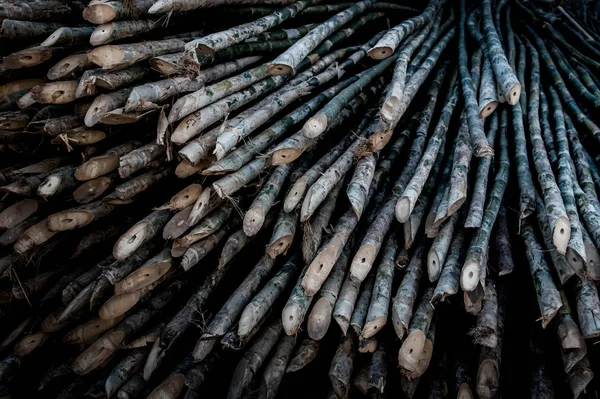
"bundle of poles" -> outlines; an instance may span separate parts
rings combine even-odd
[[[0,397],[186,398],[423,397],[435,398],[596,397],[600,311],[597,283],[600,278],[600,7],[589,1],[517,0],[431,0],[426,4],[369,0],[327,3],[316,0],[22,0],[0,0],[0,361]]]

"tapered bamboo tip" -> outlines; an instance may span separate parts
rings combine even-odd
[[[59,331],[70,323],[70,321],[60,321],[59,318],[64,310],[62,307],[48,315],[42,322],[41,327],[42,331],[49,333]]]
[[[283,254],[284,256],[287,252],[287,251],[292,243],[293,239],[293,235],[286,235],[279,238],[274,242],[268,246],[267,250],[267,254],[273,259]]]
[[[521,92],[521,84],[517,82],[510,90],[509,93],[509,98],[507,98],[507,102],[511,105],[516,105],[519,101],[520,96]]]
[[[53,232],[74,230],[85,226],[94,220],[94,216],[91,212],[82,210],[67,210],[69,211],[60,212],[49,216],[47,220],[47,225],[49,230]]]
[[[103,24],[97,27],[92,33],[90,39],[90,45],[97,46],[103,44],[110,39],[113,31],[113,24],[109,23],[107,24]]]
[[[292,162],[298,158],[302,155],[302,151],[297,148],[283,148],[275,151],[271,154],[271,163],[273,166],[277,166],[285,164]]]
[[[399,116],[401,99],[396,96],[391,96],[386,98],[382,106],[380,113],[383,119],[387,122],[391,122]]]
[[[306,190],[307,184],[306,179],[302,177],[296,181],[286,196],[284,200],[284,211],[289,213],[296,208],[300,201],[303,197]]]
[[[582,254],[579,253],[570,246],[567,248],[566,257],[567,262],[576,274],[580,276],[585,278],[586,271],[585,270],[586,260],[582,258]],[[583,255],[588,255],[584,253]]]
[[[360,282],[364,281],[364,280],[369,272],[377,255],[377,251],[375,247],[371,244],[365,244],[360,247],[356,253],[353,259],[350,269],[350,275],[354,278]]]
[[[474,396],[470,386],[466,383],[462,383],[459,387],[457,393],[457,399],[474,399]]]
[[[37,190],[37,194],[44,198],[50,196],[54,195],[59,189],[61,183],[63,179],[61,175],[52,175],[47,177],[45,181],[39,186]]]
[[[172,1],[170,0],[159,0],[156,2],[149,8],[148,13],[151,14],[162,14],[167,13],[173,10]]]
[[[143,368],[143,376],[144,380],[149,381],[152,375],[156,369],[159,365],[164,355],[164,353],[161,347],[161,342],[160,337],[157,337],[152,346],[149,353]]]
[[[305,275],[302,280],[302,285],[307,295],[312,296],[316,294],[329,274],[334,263],[335,249],[330,246],[318,253],[318,254],[310,265]]]
[[[152,284],[157,281],[171,269],[172,264],[171,260],[167,260],[146,266],[140,268],[133,272],[115,285],[115,295],[118,295],[135,292]]]
[[[309,337],[315,340],[321,340],[325,335],[328,330],[331,321],[332,309],[330,302],[327,299],[322,297],[315,304],[308,318],[307,326],[307,330]]]
[[[293,73],[293,68],[290,66],[285,64],[277,63],[270,63],[267,68],[267,70],[268,74],[272,76],[281,75],[285,75]]]
[[[367,54],[371,58],[377,60],[382,60],[387,58],[391,56],[394,52],[392,48],[385,46],[381,46],[383,47],[374,47],[369,50]]]
[[[553,242],[555,246],[558,253],[562,254],[566,254],[567,248],[570,238],[571,229],[569,219],[565,216],[561,216],[556,222],[553,233]]]
[[[482,108],[479,114],[479,119],[484,119],[491,115],[494,112],[498,105],[498,101],[491,101]]]
[[[78,67],[84,63],[87,58],[87,54],[74,54],[63,59],[59,61],[53,66],[49,69],[47,75],[48,79],[52,80],[56,80],[65,77],[72,72]]]
[[[94,4],[85,8],[83,12],[83,18],[88,21],[94,24],[99,25],[114,20],[117,16],[117,15],[114,9],[108,5],[100,3]]]
[[[496,362],[490,359],[486,359],[481,362],[478,370],[476,380],[476,392],[480,398],[495,398],[499,384],[499,371]]]
[[[80,181],[87,181],[106,174],[118,168],[120,156],[107,155],[105,156],[99,156],[89,160],[80,166],[75,172],[75,178]]]
[[[326,130],[328,123],[328,119],[326,115],[322,113],[318,113],[318,114],[309,119],[304,125],[302,129],[304,136],[311,138],[315,138],[322,134]]]
[[[588,277],[593,280],[600,280],[600,255],[597,249],[592,242],[584,242],[584,246],[586,254],[587,259],[586,268]]]
[[[212,350],[216,342],[216,338],[203,339],[201,338],[197,343],[195,349],[194,347],[193,354],[194,362],[199,362],[204,360]]]
[[[0,214],[0,229],[9,229],[15,226],[25,220],[30,216],[37,211],[38,207],[38,201],[31,199],[25,199],[14,204],[3,210]]]
[[[427,261],[427,267],[428,275],[430,282],[436,282],[441,274],[442,266],[439,255],[436,250],[432,249],[428,254]]]
[[[480,271],[480,267],[479,263],[475,260],[469,259],[464,265],[461,272],[460,281],[461,288],[465,291],[472,291],[476,289],[479,283]]]
[[[299,318],[300,310],[297,305],[292,303],[285,306],[282,311],[282,322],[283,328],[286,334],[291,336],[296,334],[300,325],[301,321]]]
[[[9,69],[17,69],[35,66],[38,65],[52,57],[52,49],[41,47],[34,47],[29,49],[25,49],[6,56],[3,60],[3,66]]]
[[[202,169],[195,166],[187,160],[182,160],[177,166],[175,172],[175,174],[178,178],[183,179],[193,175],[201,171]]]
[[[379,332],[381,328],[385,325],[387,321],[387,317],[382,315],[377,317],[369,322],[366,322],[362,330],[361,334],[364,339],[367,339],[372,337]]]
[[[162,383],[151,392],[147,399],[174,399],[178,398],[183,388],[184,384],[184,375],[182,374],[170,375],[163,383]]]

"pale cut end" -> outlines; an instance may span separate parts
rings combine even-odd
[[[461,288],[465,291],[471,292],[476,289],[479,283],[480,271],[480,267],[479,263],[475,260],[469,259],[464,265],[461,272],[460,281]]]
[[[360,247],[355,256],[352,262],[350,270],[350,275],[356,279],[360,282],[364,281],[364,280],[371,269],[374,261],[377,255],[377,252],[374,246],[370,244],[367,244]]]
[[[507,102],[511,105],[516,105],[519,101],[520,96],[521,92],[521,85],[518,81],[510,90],[509,93],[509,97],[507,98]]]
[[[84,204],[88,203],[94,200],[100,196],[110,187],[112,183],[112,179],[103,176],[98,178],[87,181],[78,187],[73,193],[73,197],[75,201],[79,203]]]
[[[122,50],[117,46],[106,45],[108,46],[102,46],[94,49],[88,53],[88,60],[99,66],[103,69],[110,69],[119,65],[124,56],[123,50]]]
[[[120,157],[108,155],[106,156],[100,156],[88,161],[79,167],[75,172],[75,178],[80,181],[87,181],[106,174],[118,168]]]
[[[160,341],[160,337],[157,337],[152,346],[149,352],[145,363],[143,369],[143,376],[144,380],[149,381],[152,375],[158,366],[164,355],[164,351],[161,348]]]
[[[291,245],[293,240],[293,236],[287,235],[282,237],[277,240],[267,248],[267,254],[273,259],[283,254],[283,255],[287,253],[287,251]]]
[[[408,197],[401,197],[396,204],[395,211],[396,217],[399,222],[403,223],[407,222],[410,217],[412,210],[412,203]]]
[[[69,211],[59,212],[48,217],[47,222],[48,229],[55,232],[60,231],[67,231],[77,229],[85,226],[94,220],[94,216],[90,211],[76,210],[71,210]]]
[[[217,141],[213,153],[216,157],[217,160],[220,160],[226,155],[227,151],[223,146],[222,144]]]
[[[566,254],[567,249],[570,238],[571,229],[569,219],[565,216],[561,216],[557,221],[554,227],[553,236],[553,242],[555,246],[558,253],[562,254]]]
[[[113,31],[113,24],[104,24],[97,27],[92,33],[90,39],[90,43],[94,46],[101,45],[109,41]]]
[[[124,333],[120,331],[114,331],[103,336],[95,342],[81,354],[74,362],[72,367],[74,372],[79,375],[85,375],[102,365],[119,347],[125,337]]]
[[[94,24],[98,25],[103,24],[109,22],[113,20],[117,17],[115,10],[111,7],[101,3],[99,3],[86,7],[83,12],[83,18],[88,21]]]
[[[306,183],[306,179],[301,178],[296,181],[291,189],[284,199],[284,211],[288,213],[294,210],[304,195],[306,188],[307,184]]]
[[[441,261],[437,251],[432,249],[428,254],[427,263],[427,269],[430,282],[434,282],[438,280],[441,273],[442,267]]]
[[[383,119],[387,122],[392,122],[396,118],[400,111],[400,107],[401,99],[396,96],[389,96],[384,102],[381,109],[380,113]]]
[[[390,140],[392,136],[393,131],[394,130],[390,129],[388,130],[374,133],[368,140],[370,146],[370,150],[373,152],[379,151],[385,147]]]
[[[285,149],[280,149],[271,154],[271,163],[273,166],[277,166],[285,164],[292,162],[301,156],[303,152],[296,148],[283,148]]]
[[[579,254],[576,250],[569,246],[565,255],[567,262],[571,267],[576,274],[581,278],[585,278],[585,274],[586,274],[585,270],[586,260],[581,256],[587,254]]]
[[[77,68],[84,63],[87,58],[87,54],[77,54],[66,57],[49,69],[47,75],[48,79],[52,80],[56,80],[65,77]]]
[[[300,309],[294,304],[284,306],[282,313],[282,322],[283,328],[286,334],[290,336],[295,335],[298,331],[301,321],[299,321],[299,317]]]
[[[175,174],[178,178],[183,179],[191,176],[197,173],[201,170],[195,166],[187,160],[183,159],[177,166],[175,172]]]
[[[37,193],[42,197],[48,197],[54,195],[59,190],[62,179],[62,176],[58,175],[50,175],[38,188]]]
[[[367,53],[370,58],[377,60],[382,60],[387,58],[391,56],[394,52],[392,48],[386,46],[378,47],[377,46],[372,48]]]
[[[322,113],[318,113],[318,114],[309,119],[304,125],[302,129],[303,135],[309,138],[315,138],[322,134],[326,130],[328,123],[328,119],[326,115]]]
[[[499,371],[497,367],[496,362],[490,359],[485,359],[481,364],[478,370],[476,380],[476,389],[477,393],[480,398],[495,398],[499,384]]]
[[[376,338],[371,337],[367,339],[359,340],[359,347],[358,349],[360,353],[374,353],[377,348],[378,344],[378,342]]]
[[[113,248],[113,256],[118,260],[122,260],[128,257],[145,242],[148,224],[146,223],[138,223],[120,237],[115,244]]]
[[[406,370],[413,372],[417,371],[420,360],[422,356],[426,340],[426,337],[423,331],[419,330],[415,330],[406,337],[399,351],[398,357],[399,365]]]
[[[251,237],[257,234],[260,230],[265,220],[265,209],[261,206],[256,206],[248,210],[248,211],[244,217],[244,222],[243,224],[244,232],[247,236]]]
[[[59,28],[40,44],[40,46],[48,47],[52,47],[58,40],[61,36],[62,34],[65,30],[65,28]]]
[[[330,302],[325,298],[320,298],[313,307],[313,308],[308,318],[307,325],[307,332],[309,337],[315,340],[321,340],[327,332],[331,321],[332,310]]]
[[[362,330],[361,334],[364,339],[370,338],[377,334],[386,323],[387,321],[387,317],[382,315],[377,317],[370,321],[366,322]]]
[[[307,295],[312,296],[316,294],[329,274],[335,262],[334,258],[335,254],[334,247],[328,246],[318,254],[310,265],[305,275],[302,280],[302,285]]]
[[[169,260],[164,261],[145,266],[138,269],[122,280],[115,285],[115,295],[118,295],[135,292],[148,286],[159,280],[163,276],[171,269],[172,262]]]
[[[147,399],[171,399],[179,397],[184,385],[184,374],[176,374],[168,377],[167,379],[151,392]]]
[[[100,120],[102,116],[108,112],[108,104],[105,97],[98,96],[87,111],[84,118],[84,123],[87,127],[91,127],[97,124]]]
[[[470,386],[466,383],[462,383],[459,388],[457,394],[457,399],[474,399],[473,393]]]
[[[281,75],[285,75],[293,73],[293,69],[292,66],[284,64],[278,63],[270,63],[267,68],[267,71],[269,75],[274,76]]]
[[[498,105],[498,101],[493,101],[483,106],[479,113],[479,115],[480,119],[484,119],[491,115],[494,112]]]
[[[116,295],[108,299],[101,307],[99,311],[99,315],[101,319],[110,320],[118,317],[124,314],[134,306],[137,304],[140,298],[140,293],[138,292]]]
[[[0,229],[9,229],[17,225],[28,218],[37,211],[38,207],[38,202],[33,199],[25,199],[14,204],[0,212]]]

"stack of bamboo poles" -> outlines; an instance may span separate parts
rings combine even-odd
[[[595,13],[582,2],[459,1],[431,0],[423,9],[372,0],[327,4],[314,0],[146,0],[74,2],[35,0],[21,3],[1,2],[0,127],[0,397],[41,395],[58,397],[191,398],[206,395],[239,399],[256,391],[263,398],[310,396],[389,395],[492,398],[525,392],[510,382],[519,370],[531,397],[580,396],[595,390],[593,344],[600,333],[600,302],[595,282],[600,279],[600,130],[596,113],[600,105],[600,26]],[[524,345],[530,363],[514,351]],[[297,384],[312,377],[316,384]]]

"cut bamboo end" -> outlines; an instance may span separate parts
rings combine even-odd
[[[327,246],[325,249],[319,252],[311,264],[302,280],[302,285],[307,295],[312,296],[316,294],[327,277],[331,270],[335,262],[335,248],[332,246]]]
[[[83,53],[84,54],[76,54],[68,56],[58,62],[48,70],[47,77],[51,80],[57,80],[61,78],[65,77],[83,64],[87,59],[87,54]]]
[[[326,298],[320,298],[314,305],[308,318],[307,327],[307,332],[310,338],[317,340],[321,340],[327,332],[330,324],[332,311],[331,304]]]
[[[15,226],[25,220],[30,216],[37,211],[38,207],[38,201],[31,199],[25,199],[14,204],[10,206],[1,212],[0,213],[0,229],[9,229]]]
[[[570,237],[571,229],[569,219],[565,216],[561,216],[556,222],[553,233],[553,242],[556,248],[557,252],[564,255],[566,253]]]
[[[298,158],[302,155],[302,150],[295,148],[284,148],[274,151],[271,155],[271,163],[273,166],[277,166],[286,164],[292,162]]]
[[[102,45],[109,41],[112,36],[114,29],[113,25],[109,23],[110,24],[103,24],[97,27],[92,33],[90,37],[90,43],[94,46]]]
[[[365,323],[361,333],[362,338],[365,339],[371,338],[377,334],[387,322],[387,317],[382,315],[377,317],[376,318]]]
[[[486,359],[480,364],[477,374],[476,381],[476,391],[479,397],[484,398],[495,398],[499,385],[499,372],[497,364],[494,360]]]
[[[477,261],[473,259],[469,259],[464,265],[461,272],[460,281],[461,288],[465,291],[471,292],[475,290],[479,284],[479,280],[481,271],[481,267]]]
[[[303,197],[306,190],[307,183],[305,178],[299,178],[294,184],[290,191],[286,196],[284,200],[284,211],[289,213],[298,205],[300,201]]]
[[[403,223],[407,222],[410,217],[413,207],[411,202],[408,197],[401,197],[396,204],[395,211],[396,217],[399,222]]]
[[[83,18],[89,22],[99,25],[104,24],[113,20],[117,18],[117,14],[114,8],[102,3],[98,3],[92,5],[85,8],[83,12]]]
[[[382,60],[387,58],[391,56],[394,52],[392,48],[387,46],[384,46],[380,47],[374,47],[369,50],[367,54],[371,58],[377,60]]]
[[[117,351],[126,335],[121,331],[115,331],[105,335],[96,341],[79,356],[74,362],[72,367],[74,372],[79,375],[85,375],[99,367],[116,351]]]
[[[377,249],[371,244],[365,244],[360,247],[356,253],[352,262],[350,270],[350,275],[358,281],[360,282],[364,281],[372,267],[374,261],[377,255]]]
[[[170,376],[150,393],[146,399],[155,399],[178,398],[183,389],[184,385],[184,374],[176,374]]]
[[[123,315],[129,310],[133,308],[139,301],[141,297],[139,290],[135,292],[112,296],[103,304],[99,310],[99,315],[101,319],[105,320],[109,320],[114,319]]]
[[[509,98],[508,96],[507,101],[510,105],[514,105],[518,103],[519,101],[520,96],[521,92],[521,84],[517,82],[509,91]]]
[[[37,332],[24,337],[16,343],[13,349],[13,354],[20,357],[27,356],[37,348],[41,346],[45,342],[47,338],[47,334],[42,331]]]
[[[105,155],[96,157],[88,161],[79,167],[75,172],[75,178],[80,181],[87,181],[104,175],[118,168],[120,157],[112,155]]]
[[[118,260],[122,260],[128,257],[141,245],[145,242],[147,236],[149,225],[147,221],[142,223],[138,223],[129,230],[118,239],[113,248],[113,257]]]
[[[584,242],[584,246],[586,254],[587,260],[586,267],[588,278],[595,280],[600,280],[600,255],[596,247],[590,242]]]
[[[196,167],[188,160],[184,159],[177,166],[175,171],[175,175],[180,179],[184,179],[193,175],[201,171],[201,169]]]
[[[63,342],[67,344],[78,345],[88,345],[94,343],[100,336],[102,334],[115,325],[122,317],[112,320],[106,320],[99,318],[79,326],[72,330],[63,337]]]
[[[267,73],[272,76],[283,75],[285,75],[293,73],[293,67],[289,65],[277,63],[270,63],[267,68]]]
[[[97,178],[89,180],[80,185],[73,193],[73,197],[75,201],[81,204],[85,204],[90,202],[100,197],[112,184],[112,180],[108,177],[102,176]]]
[[[326,130],[328,123],[328,119],[326,115],[322,113],[318,113],[318,114],[309,119],[304,125],[302,129],[303,135],[309,138],[315,138],[322,134]]]
[[[58,29],[52,33],[49,37],[42,42],[41,41],[40,46],[46,47],[50,47],[57,43],[57,42],[63,34],[67,28],[63,27]]]
[[[429,279],[432,283],[438,280],[441,273],[442,267],[443,266],[440,260],[439,254],[436,250],[432,249],[428,254],[427,263],[427,268]]]
[[[94,215],[92,212],[84,210],[70,210],[68,211],[61,212],[48,216],[47,223],[48,229],[55,232],[66,231],[77,229],[86,226],[94,220]]]
[[[404,369],[413,372],[417,371],[425,345],[426,339],[425,333],[420,330],[415,330],[406,337],[399,351],[398,358],[399,365]]]
[[[54,195],[60,187],[61,183],[63,180],[63,176],[59,175],[49,175],[46,179],[37,189],[37,194],[45,198]]]
[[[103,69],[110,69],[118,67],[124,58],[124,52],[118,46],[106,45],[94,49],[88,53],[88,59],[93,63],[99,66]]]
[[[267,247],[267,254],[273,259],[283,254],[285,254],[291,245],[293,240],[293,235],[287,235],[279,238],[273,243]]]
[[[301,312],[299,308],[296,304],[287,304],[282,311],[282,323],[284,331],[288,335],[294,335],[298,332],[300,325],[302,321],[299,316]]]
[[[52,50],[44,47],[32,47],[34,48],[22,50],[7,56],[3,59],[3,66],[9,69],[29,68],[40,64],[52,57]]]
[[[470,386],[466,383],[462,383],[459,387],[457,393],[457,399],[474,399],[474,396]]]
[[[173,7],[171,0],[159,0],[156,2],[149,8],[148,13],[151,14],[163,14],[168,13],[174,10]]]
[[[484,119],[491,115],[494,112],[498,105],[498,101],[493,101],[483,106],[479,114],[479,119]]]

